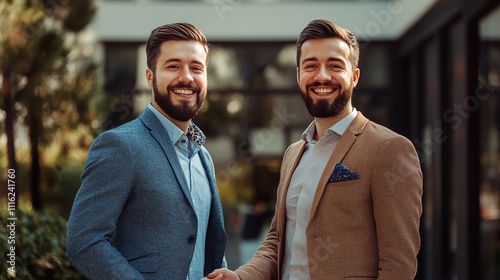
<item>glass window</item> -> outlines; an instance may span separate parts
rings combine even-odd
[[[481,232],[481,279],[500,279],[500,146],[500,100],[499,96],[500,90],[500,31],[498,27],[500,23],[500,6],[480,22],[481,45],[480,58],[480,71],[478,85],[474,97],[477,102],[481,102],[480,113],[480,146],[481,182],[480,186]]]
[[[296,42],[211,42],[207,74],[208,78],[208,93],[206,101],[201,111],[194,121],[208,137],[205,146],[210,153],[214,162],[219,193],[225,209],[224,213],[229,219],[227,227],[230,242],[241,246],[232,246],[226,255],[235,256],[240,249],[242,255],[228,258],[228,266],[233,269],[245,262],[247,255],[252,256],[260,244],[260,240],[245,253],[249,243],[237,244],[241,239],[247,241],[258,236],[263,231],[267,231],[274,207],[276,189],[278,185],[281,160],[285,150],[291,143],[299,140],[303,132],[313,119],[304,106],[297,83],[296,64]],[[388,81],[391,55],[390,49],[393,45],[389,43],[372,42],[361,50],[360,66],[362,70],[361,81],[353,95],[355,107],[370,119],[387,126],[397,118],[391,117],[395,109],[394,94]],[[133,93],[134,115],[139,115],[151,100],[151,88],[147,85],[145,75],[146,62],[144,44],[111,43],[106,45],[106,84],[109,93]],[[116,109],[119,118],[122,111]]]
[[[360,78],[358,86],[360,88],[368,87],[369,88],[384,88],[388,87],[389,81],[389,72],[390,64],[391,60],[389,58],[390,49],[385,45],[378,45],[373,43],[365,47],[360,49],[360,58],[359,62],[360,74]]]
[[[214,44],[214,46],[210,51],[208,68],[209,82],[209,89],[216,90],[239,89],[288,89],[295,90],[296,86],[296,49],[295,44],[269,43],[233,43],[231,44]]]
[[[101,122],[102,129],[107,130],[116,127],[133,119],[137,116],[134,111],[134,95],[136,87],[137,63],[138,56],[137,49],[140,44],[130,43],[113,43],[105,43],[105,65],[104,69],[105,77],[105,91],[112,96],[113,100],[109,105],[109,114],[106,119]]]

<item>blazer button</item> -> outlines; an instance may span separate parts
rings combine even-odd
[[[188,238],[188,243],[193,243],[197,240],[196,239],[195,235],[190,235]]]

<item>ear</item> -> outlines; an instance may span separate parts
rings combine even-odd
[[[153,71],[148,68],[146,70],[146,76],[148,84],[151,87],[153,87],[153,81],[154,75]]]
[[[298,66],[297,69],[297,82],[299,85],[300,88],[300,70]]]
[[[360,69],[358,68],[356,68],[353,74],[353,88],[356,87],[357,84],[359,80],[360,73]]]

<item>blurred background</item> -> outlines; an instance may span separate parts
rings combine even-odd
[[[195,0],[189,1],[161,0],[0,0],[0,59],[2,92],[0,117],[2,132],[0,139],[1,250],[3,259],[9,252],[7,220],[9,192],[15,187],[16,201],[16,278],[21,279],[81,279],[65,256],[65,229],[74,197],[80,185],[80,177],[90,145],[100,133],[136,118],[150,102],[151,92],[145,80],[146,61],[145,44],[152,29],[165,23],[188,22],[200,27],[211,44],[208,69],[209,89],[206,105],[194,121],[207,136],[206,147],[213,157],[229,238],[226,258],[230,269],[234,269],[251,258],[265,237],[273,214],[282,155],[287,146],[298,139],[312,119],[303,105],[296,83],[296,40],[301,30],[313,19],[328,19],[353,32],[360,42],[360,81],[353,95],[353,105],[367,117],[409,138],[419,154],[424,174],[424,210],[421,222],[421,246],[417,279],[500,279],[500,9],[499,0],[358,0],[354,1],[248,0]],[[6,261],[2,261],[0,279],[14,278]],[[13,169],[16,175],[15,184],[8,177]]]

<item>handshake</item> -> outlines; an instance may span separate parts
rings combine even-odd
[[[220,268],[222,269],[217,269],[212,272],[202,279],[200,280],[240,280],[239,276],[234,272],[230,270],[225,268]]]

